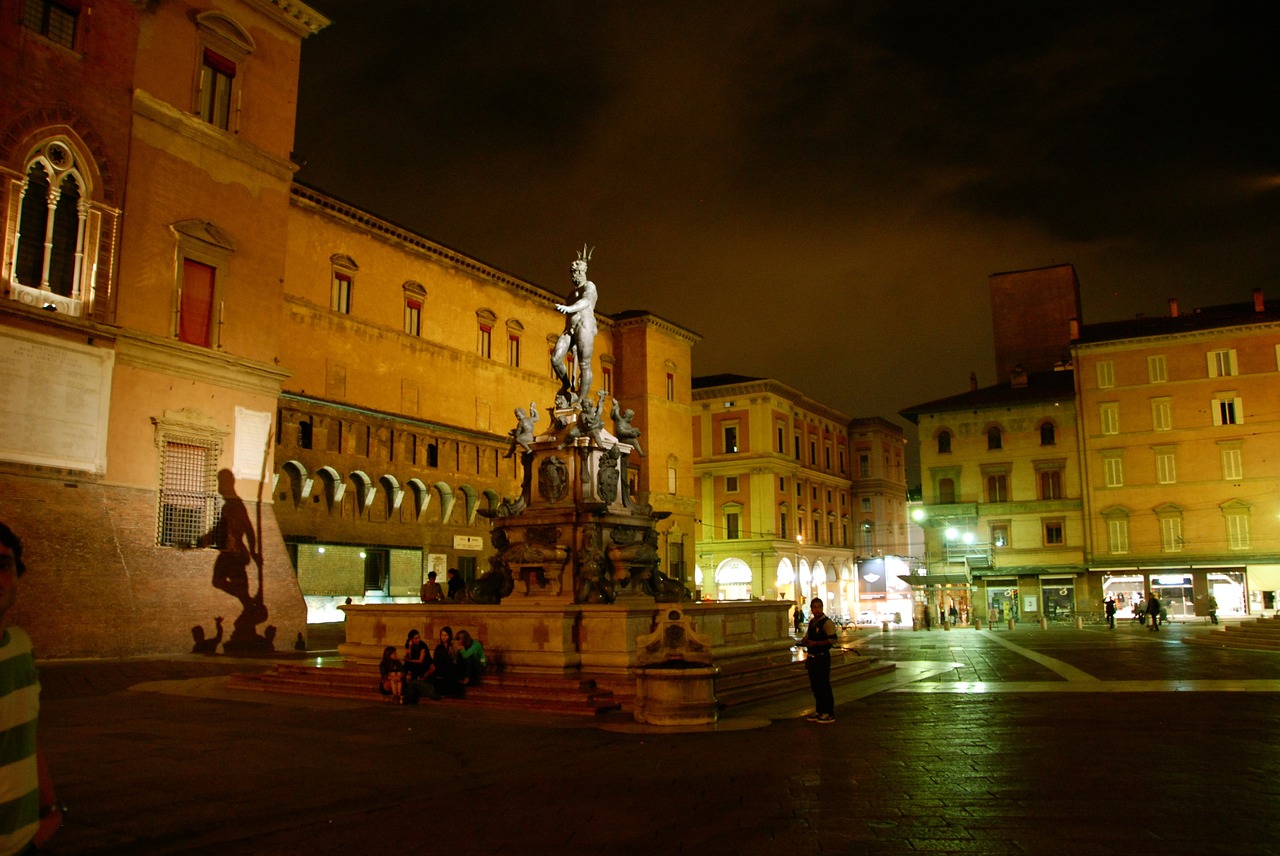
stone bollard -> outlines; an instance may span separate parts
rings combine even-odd
[[[886,633],[890,632],[890,623],[887,621],[882,621],[881,625],[882,633]]]
[[[1048,619],[1042,615],[1039,620],[1040,627],[1043,631],[1048,629]]]
[[[1015,621],[1013,618],[1009,618],[1007,624],[1010,631],[1015,630]]]
[[[1083,629],[1083,616],[1075,616],[1075,628],[1079,630]]]
[[[973,623],[974,629],[978,630],[982,630],[982,619],[974,619]]]
[[[945,620],[942,622],[942,626],[945,631],[949,631],[952,627],[951,622]]]

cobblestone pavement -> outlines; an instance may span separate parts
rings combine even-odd
[[[829,727],[804,721],[810,699],[794,697],[730,713],[714,731],[674,733],[508,713],[476,713],[445,702],[406,708],[360,702],[237,693],[225,689],[225,674],[266,665],[217,657],[45,664],[41,738],[70,815],[58,843],[58,853],[435,854],[905,854],[909,853],[1280,854],[1274,828],[1280,813],[1280,655],[1191,647],[1177,641],[1198,628],[1171,627],[1159,634],[1123,629],[863,632],[849,641],[866,653],[901,663],[896,678],[838,687],[837,722]]]

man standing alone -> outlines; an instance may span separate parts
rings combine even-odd
[[[1148,594],[1146,605],[1146,612],[1150,621],[1149,630],[1158,632],[1161,619],[1161,603],[1153,592]]]
[[[811,721],[825,724],[834,722],[834,698],[830,681],[830,657],[831,649],[837,638],[837,627],[824,613],[824,603],[819,597],[811,601],[811,618],[805,635],[801,641],[807,652],[806,667],[815,702],[815,713],[807,718]]]
[[[61,824],[63,807],[57,803],[52,783],[43,756],[38,749],[36,736],[40,690],[30,638],[18,627],[9,625],[7,617],[16,600],[18,579],[25,570],[20,539],[5,525],[0,522],[0,735],[0,807],[0,854],[15,854],[46,845]]]

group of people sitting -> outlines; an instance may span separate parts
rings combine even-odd
[[[395,646],[386,646],[379,667],[379,690],[382,695],[391,697],[399,704],[416,703],[422,696],[435,700],[446,696],[460,697],[467,685],[477,685],[486,670],[487,662],[483,648],[466,630],[460,630],[456,637],[449,626],[440,629],[438,645],[429,653],[427,644],[416,629],[408,632],[402,660]]]
[[[465,584],[458,570],[450,568],[447,572],[447,590],[437,582],[437,574],[434,570],[429,572],[427,581],[420,586],[420,598],[423,603],[432,603],[450,601],[459,602],[465,600]]]

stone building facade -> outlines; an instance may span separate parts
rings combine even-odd
[[[3,3],[0,18],[0,215],[3,219],[0,330],[10,400],[0,434],[0,514],[28,543],[31,572],[15,620],[31,632],[44,656],[124,654],[192,649],[194,641],[213,638],[244,651],[289,646],[305,634],[305,608],[267,497],[274,467],[269,431],[286,369],[279,364],[277,307],[283,295],[285,223],[289,200],[297,64],[302,40],[328,22],[303,4],[265,0],[140,3],[106,0],[88,5],[34,1]]]

